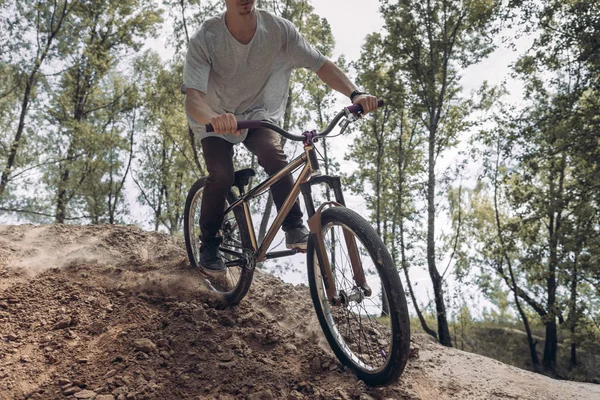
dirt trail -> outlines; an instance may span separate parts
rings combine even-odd
[[[207,305],[208,295],[203,289],[201,277],[189,269],[182,241],[165,235],[145,232],[135,227],[113,226],[23,226],[0,226],[0,399],[68,399],[122,400],[141,399],[362,399],[600,399],[600,386],[558,381],[518,369],[484,357],[441,347],[424,336],[416,336],[412,345],[414,354],[399,384],[384,388],[368,388],[337,362],[324,341],[314,317],[307,287],[289,285],[270,275],[258,273],[248,297],[237,307],[219,311]]]

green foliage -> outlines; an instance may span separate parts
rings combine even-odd
[[[349,158],[361,161],[361,173],[349,182],[354,190],[367,193],[366,198],[379,234],[392,244],[394,258],[399,253],[405,272],[412,251],[406,252],[407,247],[419,248],[405,242],[405,233],[410,229],[422,229],[416,222],[415,197],[426,191],[427,215],[427,253],[420,258],[426,260],[433,283],[440,339],[443,344],[450,345],[442,285],[445,271],[441,275],[437,268],[435,221],[438,209],[436,184],[447,182],[446,176],[436,176],[436,162],[441,154],[457,145],[460,135],[472,128],[473,122],[468,118],[474,108],[472,103],[461,96],[458,80],[462,69],[480,61],[494,49],[491,38],[492,26],[501,2],[487,0],[466,2],[446,0],[424,2],[403,0],[383,2],[381,9],[385,19],[387,35],[373,34],[368,37],[356,67],[359,72],[359,83],[369,91],[385,99],[388,103],[380,112],[361,126],[361,134],[352,147]],[[455,244],[460,236],[460,221],[456,226]],[[426,189],[415,182],[421,182],[424,175],[427,182]]]
[[[187,122],[182,105],[183,98],[179,91],[179,86],[182,81],[183,68],[180,63],[167,68],[162,66],[156,54],[146,54],[135,62],[140,72],[147,76],[141,79],[144,108],[142,118],[142,127],[139,132],[143,135],[143,140],[138,144],[137,151],[140,155],[139,165],[134,175],[135,182],[140,192],[138,200],[152,209],[152,222],[156,230],[161,226],[166,228],[173,235],[182,229],[184,208],[187,191],[200,176],[205,175],[202,169],[198,170],[195,166],[194,154],[189,137]]]
[[[21,189],[29,190],[28,183],[49,190],[36,193],[34,197],[10,196],[11,209],[32,210],[35,203],[37,212],[47,216],[54,216],[57,222],[85,218],[94,223],[123,221],[127,208],[123,201],[123,186],[131,164],[135,111],[139,106],[137,90],[120,65],[123,56],[140,49],[147,37],[155,35],[161,19],[153,1],[140,0],[94,2],[80,1],[48,3],[41,8],[28,2],[20,2],[15,7],[20,16],[35,22],[31,25],[37,32],[33,37],[19,36],[10,44],[13,48],[12,67],[16,73],[17,88],[23,92],[20,122],[10,124],[17,132],[12,140],[12,149],[16,149],[16,163],[12,162],[10,153],[2,178],[4,183],[27,171],[42,177],[40,182],[22,180]],[[24,130],[27,119],[27,104],[32,104],[41,110],[32,118],[36,125],[48,129]],[[41,76],[43,62],[60,60],[60,73]],[[26,57],[16,61],[22,55],[19,51],[36,45],[35,57],[32,61]],[[13,30],[21,26],[16,18],[8,23]],[[27,145],[27,152],[20,151]],[[15,168],[24,168],[20,173]]]
[[[584,326],[593,326],[593,317],[597,312],[589,295],[588,285],[595,283],[584,260],[592,257],[598,246],[598,198],[597,159],[599,146],[597,126],[590,110],[596,110],[595,90],[590,90],[593,82],[589,58],[572,57],[582,51],[574,33],[566,35],[579,12],[591,5],[572,8],[568,4],[549,1],[541,4],[524,3],[524,14],[536,16],[535,23],[539,24],[540,36],[529,53],[518,60],[514,74],[524,82],[526,106],[519,110],[505,104],[499,104],[495,118],[496,130],[481,133],[486,178],[494,193],[487,193],[495,200],[482,203],[472,202],[469,213],[473,219],[471,226],[479,244],[469,247],[475,256],[470,261],[489,266],[538,316],[547,329],[544,365],[553,370],[557,365],[557,338],[553,333],[557,320],[571,331],[571,343],[578,347],[586,340],[577,332],[585,332]],[[511,280],[503,262],[514,264],[515,285]],[[496,239],[490,239],[491,227],[496,224]],[[495,205],[494,218],[489,216],[490,203]]]

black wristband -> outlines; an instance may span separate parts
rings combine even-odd
[[[351,102],[353,102],[354,98],[355,97],[359,95],[363,95],[367,93],[357,89],[352,92],[349,97],[350,97]]]

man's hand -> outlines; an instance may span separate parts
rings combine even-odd
[[[241,135],[242,131],[237,129],[237,121],[234,115],[230,113],[225,113],[211,118],[209,123],[214,127],[214,133],[219,134],[231,134],[233,133],[237,136]]]
[[[353,104],[358,104],[362,106],[363,110],[363,116],[377,109],[377,105],[378,101],[377,97],[368,94],[364,94],[355,96],[353,100]]]

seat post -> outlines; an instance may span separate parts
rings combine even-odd
[[[248,185],[251,177],[255,176],[255,171],[252,169],[242,169],[244,170],[235,171],[234,176],[234,184],[238,189],[241,197],[245,194],[245,186]]]
[[[245,193],[245,185],[243,184],[239,184],[235,186],[237,187],[239,191],[240,197],[244,195]]]

